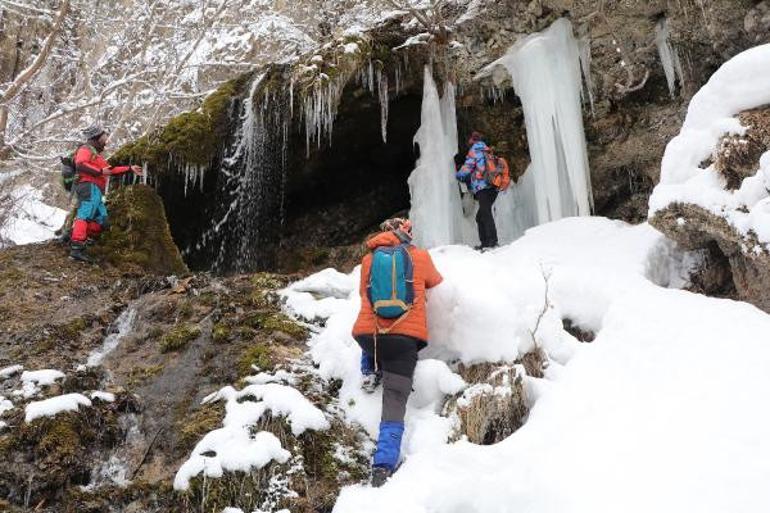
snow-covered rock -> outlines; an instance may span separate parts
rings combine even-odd
[[[743,52],[724,64],[692,99],[681,133],[668,144],[662,163],[660,184],[656,186],[650,199],[650,219],[652,224],[688,248],[703,248],[714,242],[729,259],[737,292],[743,298],[766,310],[770,310],[770,296],[766,292],[770,283],[770,106],[770,45],[763,45]]]

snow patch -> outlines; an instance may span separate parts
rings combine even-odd
[[[0,369],[0,380],[4,380],[9,378],[21,372],[25,368],[21,365],[13,365]]]
[[[91,401],[83,395],[78,393],[73,393],[55,397],[40,401],[34,401],[29,403],[25,409],[25,420],[28,424],[38,418],[45,417],[52,417],[62,412],[77,411],[81,405],[86,406],[91,406]]]
[[[67,214],[65,210],[46,204],[43,200],[42,191],[29,185],[25,185],[16,189],[11,193],[12,199],[16,204],[12,211],[10,220],[0,231],[0,240],[8,240],[17,245],[41,242],[55,237],[54,231],[58,229],[63,224]]]

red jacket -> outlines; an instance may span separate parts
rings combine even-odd
[[[428,336],[426,309],[426,290],[439,284],[444,280],[435,267],[429,253],[425,250],[412,246],[408,248],[414,264],[414,285],[415,297],[412,309],[403,320],[389,334],[409,336],[427,342]],[[367,289],[372,262],[372,254],[370,253],[363,258],[361,270],[360,285],[361,309],[357,320],[353,328],[353,336],[362,335],[372,335],[375,330],[375,322],[379,322],[380,329],[388,327],[396,321],[385,319],[376,319],[372,306],[368,298]],[[383,232],[370,239],[367,243],[368,248],[372,250],[380,246],[394,246],[402,243],[393,232]]]
[[[96,184],[103,193],[106,187],[107,177],[103,173],[103,168],[108,168],[112,175],[118,175],[130,171],[130,166],[118,166],[114,167],[110,166],[106,159],[90,145],[84,145],[79,147],[75,155],[75,166],[79,182],[87,182]]]

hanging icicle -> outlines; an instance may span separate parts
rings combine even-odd
[[[666,78],[671,97],[674,98],[676,93],[676,84],[678,79],[680,86],[682,85],[684,76],[679,55],[670,40],[670,30],[667,19],[663,18],[657,23],[655,28],[656,34],[655,41]]]
[[[383,143],[387,143],[387,127],[389,107],[389,98],[388,79],[387,74],[380,69],[378,69],[376,73],[378,98],[380,106],[381,126],[381,134]]]

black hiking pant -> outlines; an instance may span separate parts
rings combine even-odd
[[[477,192],[475,196],[479,204],[479,209],[476,216],[476,220],[478,228],[479,236],[482,248],[493,247],[498,246],[498,238],[495,223],[492,212],[492,207],[497,198],[498,192],[495,188],[486,188]]]
[[[363,351],[374,356],[377,363],[377,368],[382,371],[383,396],[382,415],[382,422],[403,422],[408,398],[411,391],[414,372],[418,358],[418,352],[426,343],[412,337],[397,335],[377,335],[376,351],[374,345],[374,337],[370,335],[359,335],[354,338]]]

